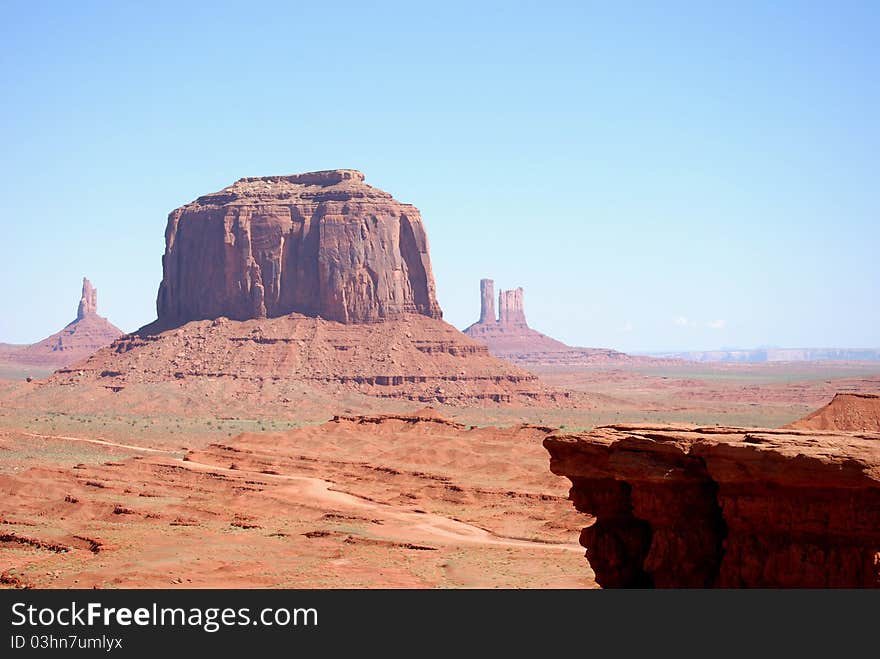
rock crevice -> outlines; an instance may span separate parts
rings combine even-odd
[[[551,471],[571,479],[570,498],[577,509],[596,516],[596,522],[582,531],[581,542],[600,585],[610,587],[880,587],[880,435],[873,433],[828,433],[786,430],[621,425],[598,428],[588,434],[551,436],[543,441],[551,456]]]

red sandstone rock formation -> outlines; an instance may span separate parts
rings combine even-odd
[[[544,440],[553,473],[571,479],[570,498],[578,510],[597,516],[596,522],[582,531],[581,542],[599,583],[606,587],[880,587],[880,434],[682,426],[619,425],[598,428],[588,434],[552,435]]]
[[[56,374],[45,386],[66,388],[69,396],[88,396],[90,400],[109,391],[137,401],[163,384],[204,393],[205,388],[222,389],[224,395],[270,405],[310,398],[335,399],[352,392],[373,397],[467,405],[487,403],[543,404],[574,403],[570,394],[546,388],[534,375],[491,356],[485,347],[442,321],[435,295],[426,235],[417,210],[364,183],[362,174],[350,169],[296,175],[242,179],[219,193],[207,195],[171,213],[166,231],[165,276],[158,292],[159,319],[99,352],[86,362]]]
[[[97,290],[93,288],[88,279],[84,278],[81,297],[77,311],[77,317],[60,331],[34,344],[7,348],[0,356],[5,363],[14,365],[50,368],[58,368],[70,365],[86,358],[101,348],[108,345],[124,333],[105,318],[97,315]]]
[[[797,429],[822,430],[844,430],[880,432],[880,395],[867,393],[837,393],[829,404],[799,420],[788,425],[787,427]]]
[[[225,391],[273,403],[310,388],[319,396],[337,396],[347,391],[378,397],[453,404],[496,403],[542,404],[571,403],[569,394],[548,389],[533,375],[490,355],[485,346],[440,320],[442,313],[435,297],[426,237],[418,211],[365,184],[360,171],[335,170],[298,175],[242,179],[220,192],[205,196],[171,213],[166,231],[165,275],[158,294],[158,320],[113,344],[85,363],[56,375],[47,386],[77,385],[77,392],[100,388],[118,393],[168,382],[197,388],[222,384]]]
[[[463,330],[465,334],[485,344],[493,355],[521,366],[558,365],[571,366],[624,363],[649,359],[634,357],[610,349],[574,348],[539,332],[529,327],[524,313],[523,288],[500,291],[498,296],[499,316],[496,320],[493,296],[494,282],[490,279],[481,279],[481,309],[480,320]]]
[[[514,290],[501,291],[499,295],[499,324],[507,326],[514,326],[518,325],[527,326],[524,310],[523,301],[523,289],[520,287]]]
[[[158,321],[163,328],[178,326],[189,321],[225,317],[238,320],[282,316],[295,312],[345,323],[375,322],[415,312],[438,320],[442,315],[436,296],[425,230],[418,210],[414,206],[397,202],[389,194],[365,184],[363,173],[353,170],[333,170],[294,175],[244,178],[217,193],[206,195],[172,212],[168,219],[162,281],[157,298]]]
[[[76,320],[81,320],[90,314],[97,314],[97,291],[88,279],[84,277],[83,280],[82,295],[78,307]]]
[[[481,279],[480,283],[481,293],[481,310],[479,324],[495,324],[497,321],[495,313],[494,292],[494,282],[490,279]]]

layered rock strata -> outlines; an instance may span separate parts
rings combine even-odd
[[[83,282],[81,298],[78,307],[76,320],[82,320],[90,314],[97,314],[97,291],[88,279],[84,277]]]
[[[415,312],[438,320],[442,315],[436,296],[426,234],[418,208],[394,200],[391,195],[366,184],[362,172],[342,169],[292,175],[244,178],[216,193],[209,194],[171,212],[168,218],[162,280],[157,299],[158,322],[166,328],[179,326],[189,321],[224,317],[241,320],[299,313],[345,323],[376,322]]]
[[[516,326],[518,325],[527,326],[524,310],[523,297],[523,290],[520,286],[518,289],[501,291],[499,295],[499,324],[505,326]]]
[[[58,372],[48,383],[52,387],[74,385],[82,391],[93,385],[118,393],[168,382],[191,388],[222,386],[228,392],[238,391],[257,400],[278,388],[302,385],[316,393],[336,394],[346,390],[376,397],[458,405],[502,403],[555,405],[570,403],[569,395],[546,387],[534,375],[491,356],[485,346],[468,338],[447,323],[414,313],[376,324],[345,324],[293,314],[284,317],[235,321],[223,318],[210,321],[193,321],[179,328],[161,331],[154,326],[145,327],[102,350],[86,362]]]
[[[583,530],[579,539],[599,583],[605,587],[880,587],[880,434],[685,426],[615,425],[573,435],[554,434],[543,441],[551,456],[550,470],[571,480],[570,498],[577,509],[595,516],[597,521]]]

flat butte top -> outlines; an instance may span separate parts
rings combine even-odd
[[[336,169],[289,175],[254,177],[245,177],[217,192],[204,195],[182,208],[186,209],[225,206],[240,206],[267,203],[285,203],[357,200],[363,202],[397,203],[390,194],[364,183],[364,173],[351,169]]]

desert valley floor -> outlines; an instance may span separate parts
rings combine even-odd
[[[880,387],[880,366],[868,363],[699,364],[671,362],[613,367],[533,366],[546,385],[575,392],[571,404],[450,406],[370,397],[344,390],[302,390],[282,405],[267,384],[265,406],[257,394],[216,404],[217,392],[201,381],[131,387],[119,393],[84,395],[73,404],[55,388],[39,386],[45,371],[8,367],[0,390],[0,581],[7,587],[111,588],[116,587],[597,587],[577,535],[590,520],[568,503],[569,480],[551,473],[542,440],[551,428],[578,432],[606,423],[652,422],[777,428],[827,404],[837,392],[876,392]]]

